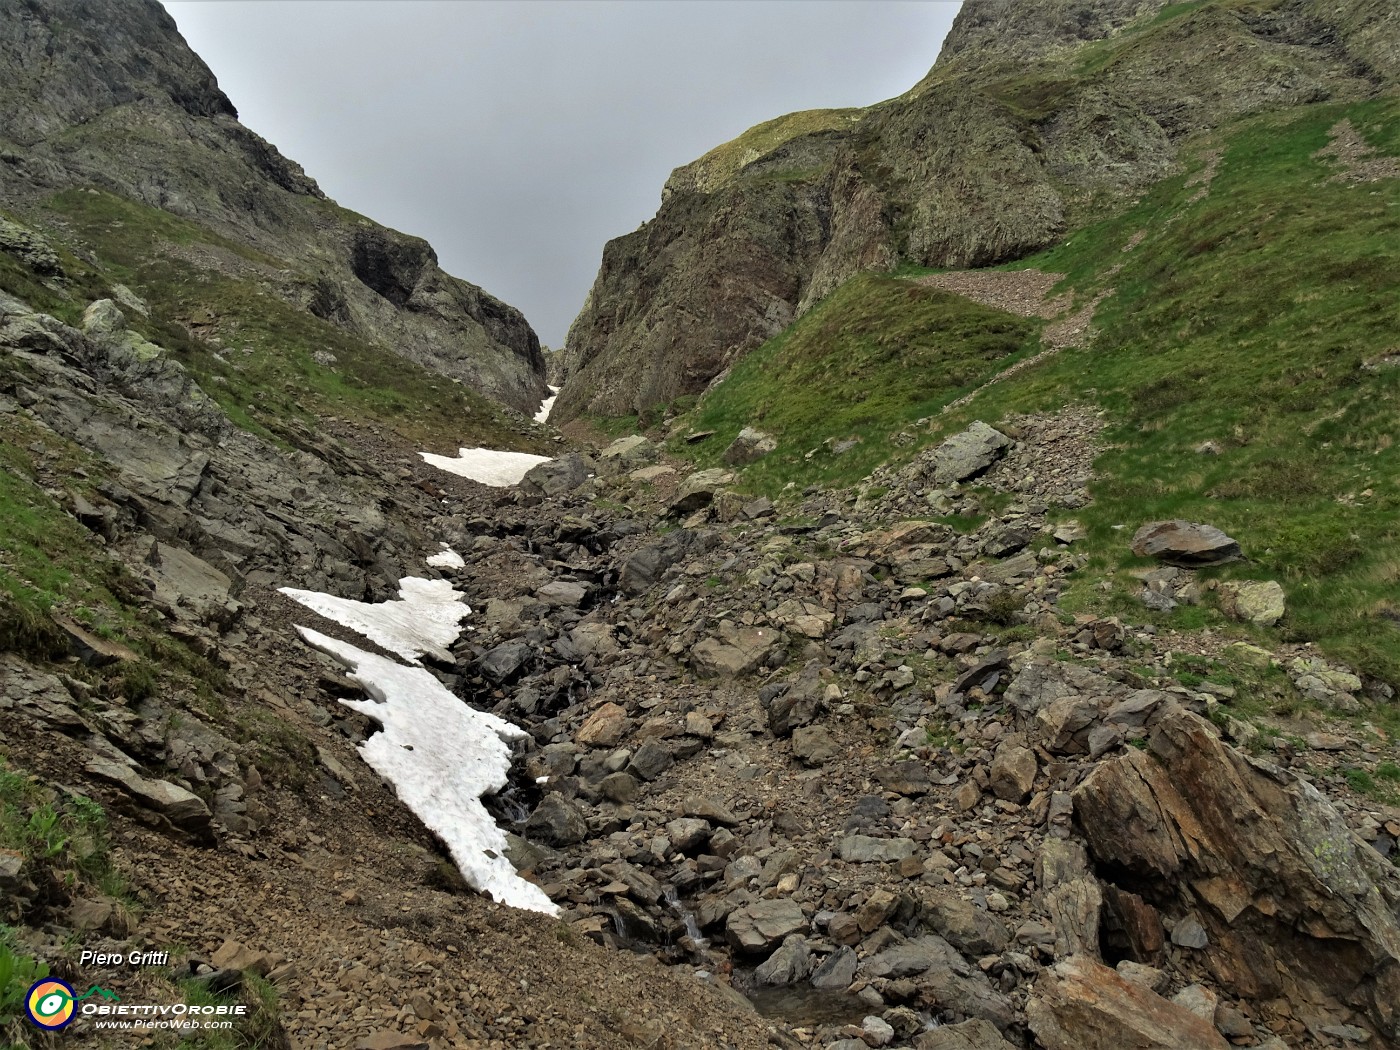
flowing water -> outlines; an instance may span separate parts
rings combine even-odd
[[[709,947],[709,941],[702,934],[695,916],[684,904],[680,899],[674,887],[668,884],[664,888],[663,892],[665,901],[677,914],[683,922],[686,934],[694,946],[696,952],[702,952]]]

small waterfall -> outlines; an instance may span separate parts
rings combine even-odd
[[[495,795],[486,797],[483,801],[487,808],[498,820],[517,827],[527,820],[531,812],[531,808],[528,802],[522,798],[518,785],[510,782],[505,789]]]
[[[663,895],[665,901],[677,914],[683,922],[686,934],[692,943],[697,954],[705,951],[709,946],[709,940],[702,935],[700,928],[693,912],[687,908],[681,900],[673,885],[668,884],[664,886]]]

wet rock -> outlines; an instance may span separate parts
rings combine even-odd
[[[582,841],[587,837],[588,827],[583,813],[577,804],[558,794],[550,794],[545,796],[525,823],[524,830],[530,837],[546,844],[557,847],[571,845]]]
[[[781,986],[794,984],[806,979],[811,972],[811,955],[806,939],[799,934],[792,934],[785,939],[782,946],[755,970],[755,976],[761,984]]]
[[[848,946],[842,946],[823,961],[812,974],[810,982],[817,990],[842,991],[849,987],[855,977],[859,960],[854,949]]]
[[[727,447],[722,455],[722,461],[728,466],[742,466],[751,463],[776,450],[778,444],[775,438],[755,428],[745,427],[739,433],[731,444]]]
[[[964,481],[984,473],[1005,451],[1012,443],[1010,438],[980,420],[975,422],[966,430],[947,439],[933,453],[933,479],[936,484],[941,485]]]
[[[1141,557],[1151,557],[1168,564],[1187,568],[1218,565],[1238,560],[1241,556],[1239,543],[1214,526],[1177,519],[1147,523],[1137,530],[1132,539],[1131,546],[1133,553]]]
[[[1071,956],[1045,971],[1037,981],[1026,1009],[1028,1025],[1045,1050],[1118,1050],[1129,1046],[1143,1050],[1227,1050],[1228,1044],[1211,1024],[1086,956]]]
[[[665,931],[655,916],[629,899],[618,897],[613,899],[611,909],[624,936],[630,940],[652,943],[659,943],[665,938]]]
[[[805,928],[808,922],[799,903],[789,897],[769,900],[763,900],[731,912],[726,920],[726,940],[734,950],[747,954],[768,954],[788,936]]]
[[[1400,875],[1351,831],[1338,811],[1309,783],[1282,769],[1254,760],[1223,743],[1206,720],[1176,708],[1158,720],[1149,737],[1147,753],[1133,750],[1096,768],[1074,793],[1074,811],[1097,863],[1134,875],[1134,888],[1195,915],[1209,940],[1200,955],[1220,986],[1249,1000],[1282,997],[1299,1004],[1337,998],[1365,1012],[1387,1039],[1400,1039],[1400,923],[1396,916]]]

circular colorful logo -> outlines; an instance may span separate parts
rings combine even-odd
[[[75,1013],[75,994],[73,988],[62,980],[47,978],[32,985],[26,999],[26,1011],[29,1018],[36,1026],[48,1030],[59,1030],[71,1023]]]

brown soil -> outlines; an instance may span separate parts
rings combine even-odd
[[[1314,158],[1327,158],[1337,162],[1338,169],[1327,181],[1359,184],[1400,177],[1400,159],[1381,154],[1365,141],[1349,120],[1342,120],[1330,129],[1330,141],[1328,145],[1314,154]]]

